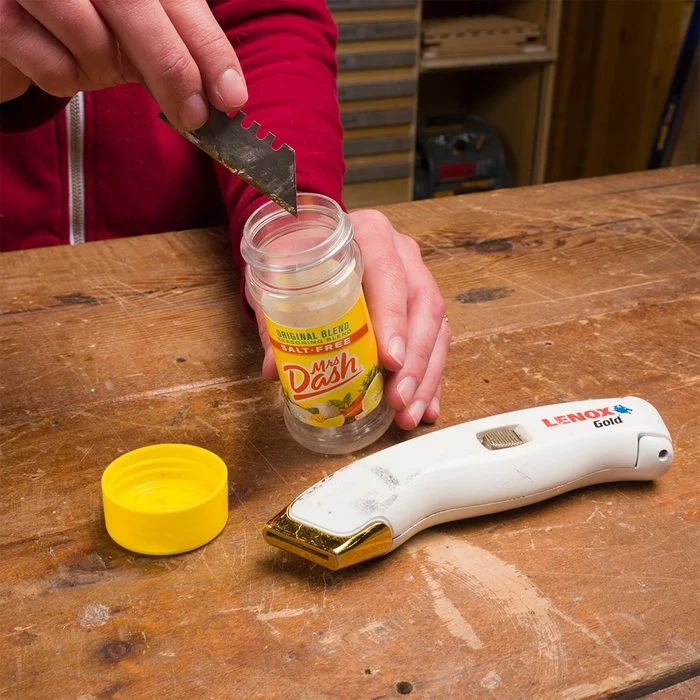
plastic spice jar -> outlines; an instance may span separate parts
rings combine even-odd
[[[316,194],[299,194],[297,219],[272,202],[265,203],[251,215],[244,228],[241,251],[246,263],[246,282],[249,296],[263,312],[275,359],[284,399],[284,420],[293,438],[310,450],[327,454],[342,454],[363,448],[381,436],[393,421],[393,413],[383,395],[383,370],[378,361],[377,345],[362,287],[363,264],[360,250],[354,240],[351,220],[332,199]]]

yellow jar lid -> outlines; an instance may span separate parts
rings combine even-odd
[[[228,518],[228,489],[226,464],[216,454],[197,446],[182,444],[158,444],[134,450],[118,457],[104,471],[101,482],[105,523],[109,534],[116,543],[134,552],[151,555],[171,555],[193,550],[211,541],[223,530]]]

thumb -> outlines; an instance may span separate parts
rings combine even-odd
[[[262,374],[264,378],[274,381],[278,376],[273,353],[266,325],[264,313],[248,291],[248,286],[245,284],[245,291],[247,300],[255,314],[258,332],[262,346],[264,350],[264,357],[262,367]]]
[[[273,381],[278,379],[278,374],[275,362],[274,356],[266,326],[264,315],[261,310],[255,309],[256,318],[260,339],[265,353],[262,366],[262,374],[264,378]]]

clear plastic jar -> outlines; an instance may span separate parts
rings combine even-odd
[[[244,228],[241,251],[246,263],[246,282],[249,294],[264,313],[284,397],[284,420],[293,438],[310,450],[327,454],[343,454],[368,446],[384,433],[394,419],[383,393],[383,370],[378,361],[377,346],[362,287],[363,264],[360,250],[354,241],[351,221],[334,200],[318,194],[299,194],[297,219],[272,202],[265,203],[251,215]]]

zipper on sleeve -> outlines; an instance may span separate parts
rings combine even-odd
[[[84,182],[84,128],[85,124],[84,111],[84,94],[80,91],[70,101],[66,110],[68,143],[69,193],[69,238],[72,245],[85,243],[85,205]]]

